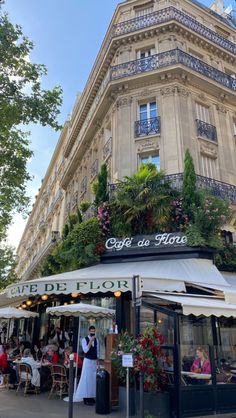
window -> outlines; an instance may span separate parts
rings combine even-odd
[[[209,107],[196,103],[196,122],[197,136],[199,136],[212,141],[217,142],[217,134],[216,127],[211,124],[210,121],[210,111]]]
[[[144,59],[150,57],[156,53],[155,47],[148,47],[150,48],[141,49],[143,50],[138,50],[136,53],[137,59]]]
[[[216,159],[211,158],[201,155],[201,164],[202,174],[205,178],[206,177],[217,179],[217,165]]]
[[[210,116],[209,107],[201,105],[202,104],[196,103],[196,111],[197,119],[207,123],[210,123]]]
[[[155,153],[157,154],[152,154],[140,156],[140,162],[141,164],[150,163],[154,164],[159,171],[160,169],[160,158],[159,153]]]
[[[135,132],[135,137],[139,137],[145,135],[155,134],[159,134],[160,132],[160,119],[158,116],[157,106],[156,101],[151,101],[153,102],[142,104],[140,104],[138,109],[139,115],[139,120],[135,122],[134,130]]]
[[[233,134],[236,140],[236,121],[234,121],[233,124]]]
[[[157,106],[156,102],[149,102],[151,103],[141,104],[139,107],[139,117],[140,121],[146,120],[152,118],[156,118],[157,116]]]
[[[144,16],[148,14],[153,12],[153,5],[149,6],[151,7],[148,7],[140,9],[135,10],[135,16],[138,17]]]

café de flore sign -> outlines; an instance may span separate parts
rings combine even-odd
[[[143,236],[126,237],[121,239],[112,237],[107,240],[105,244],[106,250],[111,251],[116,251],[118,252],[131,249],[143,250],[153,248],[160,249],[173,247],[186,246],[187,244],[187,237],[181,233],[161,233],[156,234]]]
[[[131,290],[131,283],[129,280],[119,279],[83,279],[79,280],[73,279],[57,280],[52,276],[46,280],[42,279],[36,279],[33,281],[19,283],[12,285],[7,288],[7,296],[10,298],[25,296],[29,296],[57,294],[61,294],[80,293],[84,294],[91,293],[96,293],[100,292],[104,293],[109,292],[113,292],[119,290],[123,292]]]

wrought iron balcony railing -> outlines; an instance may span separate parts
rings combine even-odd
[[[188,15],[172,6],[171,6],[164,9],[153,12],[144,16],[137,17],[124,22],[119,23],[113,26],[112,37],[116,37],[131,33],[139,30],[154,26],[174,20],[180,23],[184,26],[214,43],[219,46],[236,55],[236,45],[216,32],[215,32]]]
[[[161,127],[160,118],[161,117],[153,117],[155,118],[144,119],[146,120],[135,121],[134,128],[135,137],[139,137],[141,136],[153,134],[160,134]]]
[[[196,121],[197,135],[201,137],[205,138],[212,141],[217,142],[217,134],[216,127],[210,124],[198,119],[196,119]]]
[[[171,50],[142,59],[139,59],[114,66],[110,70],[110,77],[111,81],[146,72],[149,72],[161,68],[169,67],[177,64],[181,64],[202,75],[207,77],[232,90],[236,91],[236,79],[225,73],[209,65],[203,61],[177,48],[172,50]]]
[[[104,146],[103,147],[103,160],[105,161],[112,153],[112,137],[110,137],[106,142]]]
[[[210,189],[214,195],[219,197],[228,199],[232,204],[236,204],[236,186],[234,185],[223,182],[207,177],[202,176],[197,174],[197,188]],[[182,191],[183,181],[183,173],[176,173],[178,174],[166,175],[165,177],[165,181],[170,183],[173,188],[178,191]],[[117,188],[117,184],[109,184],[109,193],[110,199]]]

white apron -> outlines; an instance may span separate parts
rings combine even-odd
[[[75,394],[73,400],[75,402],[79,402],[83,401],[83,398],[95,398],[96,396],[96,378],[97,360],[93,360],[85,358],[84,358],[81,375],[79,383]]]

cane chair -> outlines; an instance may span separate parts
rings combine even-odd
[[[49,400],[54,392],[59,395],[61,400],[63,394],[68,394],[68,381],[67,377],[66,368],[64,365],[58,364],[52,364],[51,367],[52,385],[51,390],[49,394]]]
[[[4,373],[2,369],[0,367],[0,374],[2,382],[2,387],[7,388],[5,389],[9,389],[9,383],[10,375],[8,373]]]
[[[19,381],[17,386],[16,395],[19,392],[21,387],[24,387],[24,395],[25,397],[28,392],[34,392],[32,393],[38,394],[40,390],[38,387],[34,386],[33,387],[31,383],[32,373],[32,369],[30,365],[25,363],[21,363],[18,367]]]

